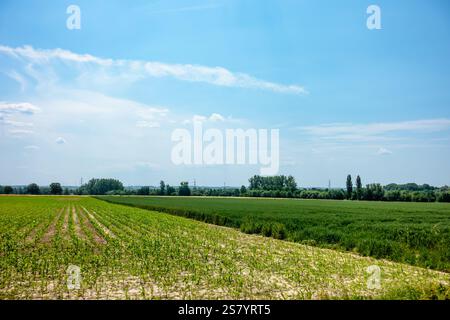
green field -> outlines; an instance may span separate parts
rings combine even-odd
[[[125,197],[109,196],[100,198],[108,201],[175,214],[211,223],[237,228],[246,233],[255,233],[310,245],[355,252],[367,256],[375,257],[448,272],[450,271],[450,204],[440,203],[408,203],[349,201],[237,198],[163,197]]]
[[[446,273],[325,249],[243,233],[233,229],[216,226],[172,215],[113,204],[87,197],[0,197],[0,299],[182,299],[328,299],[333,298],[348,299],[395,298],[413,299],[450,297],[450,275]],[[79,289],[69,289],[67,269],[71,264],[80,267],[82,280]],[[374,265],[380,267],[380,287],[368,287],[371,275],[366,268]]]

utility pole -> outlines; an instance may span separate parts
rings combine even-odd
[[[329,180],[328,183],[328,190],[332,189],[331,188],[331,180]]]

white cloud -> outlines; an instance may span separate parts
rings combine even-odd
[[[64,138],[60,137],[59,137],[54,141],[58,144],[66,144],[67,142]]]
[[[137,113],[138,116],[144,119],[154,119],[158,117],[164,117],[168,115],[169,109],[164,107],[155,107],[149,106],[144,109],[139,110]]]
[[[0,123],[14,127],[32,127],[33,125],[33,123],[25,122],[16,121],[12,120],[8,120],[3,118],[0,118]]]
[[[6,46],[0,45],[0,52],[11,56],[17,58],[24,58],[35,62],[46,63],[50,62],[53,59],[57,59],[75,62],[84,63],[95,63],[100,65],[109,66],[113,64],[113,60],[109,59],[104,59],[98,58],[88,54],[77,54],[67,50],[60,49],[60,48],[48,50],[39,49],[35,49],[31,46],[26,46],[14,48]]]
[[[302,87],[298,85],[287,85],[258,79],[244,73],[233,72],[223,67],[218,66],[214,67],[188,64],[171,64],[153,61],[131,60],[117,60],[100,58],[87,54],[78,54],[67,50],[59,49],[52,49],[48,50],[38,49],[28,46],[14,48],[6,46],[0,46],[0,53],[6,55],[19,59],[27,65],[32,64],[49,65],[53,62],[63,61],[67,64],[73,63],[78,67],[86,65],[80,76],[84,79],[96,78],[106,81],[112,77],[120,77],[131,81],[135,81],[147,77],[172,77],[179,80],[194,82],[202,82],[212,84],[218,86],[248,88],[265,90],[279,93],[302,94],[307,94],[307,91]],[[45,79],[43,80],[42,76],[36,75],[36,70],[32,68],[27,71],[32,77],[39,81],[48,81],[49,75],[45,74]],[[99,70],[92,70],[93,65],[99,67]]]
[[[33,114],[38,113],[41,109],[38,107],[30,103],[22,102],[24,103],[11,103],[1,102],[0,100],[0,112],[5,113],[16,113],[29,114]]]
[[[168,115],[169,109],[162,107],[148,107],[148,106],[139,109],[135,114],[141,119],[136,122],[136,127],[141,128],[160,128],[160,121]]]
[[[392,154],[392,151],[389,150],[385,148],[381,147],[380,147],[377,152],[378,155],[388,155]]]
[[[396,122],[377,123],[361,124],[341,123],[325,124],[314,126],[306,126],[297,128],[310,135],[327,139],[348,140],[376,140],[382,138],[380,135],[397,132],[430,132],[441,131],[450,129],[450,119],[428,119],[422,120]]]
[[[24,149],[29,150],[37,150],[41,149],[37,146],[33,145],[27,145],[29,146],[25,146]]]
[[[226,122],[226,121],[230,122],[235,120],[230,117],[227,117],[227,118],[222,115],[218,113],[213,113],[209,116],[199,115],[195,115],[190,119],[186,119],[182,121],[182,124],[187,125],[193,122],[209,122],[207,121],[214,122]]]
[[[213,113],[209,118],[210,121],[217,122],[215,121],[221,122],[225,121],[225,118],[221,115],[217,113]]]
[[[11,129],[13,130],[9,130],[8,132],[13,135],[18,136],[33,134],[35,132],[31,130],[21,129]]]

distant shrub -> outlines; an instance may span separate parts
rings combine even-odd
[[[39,186],[35,183],[31,183],[33,184],[29,184],[26,189],[28,194],[30,194],[37,195],[41,193]]]
[[[92,178],[89,182],[85,184],[80,187],[78,193],[81,194],[99,195],[110,194],[112,193],[107,193],[113,191],[124,190],[123,184],[119,180],[113,179],[98,179]]]
[[[14,192],[13,188],[10,186],[5,186],[3,189],[3,193],[6,194],[10,194]]]
[[[440,192],[437,197],[437,201],[440,202],[450,202],[450,192],[448,191],[444,192]]]

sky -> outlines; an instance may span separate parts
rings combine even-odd
[[[118,178],[126,185],[158,185],[161,179],[174,186],[181,181],[211,186],[239,186],[247,183],[250,176],[260,173],[260,165],[175,165],[170,157],[174,144],[170,136],[178,128],[192,129],[194,119],[200,120],[205,128],[225,129],[279,129],[280,174],[292,174],[301,187],[344,187],[347,174],[360,175],[364,183],[427,183],[439,186],[450,184],[450,3],[444,0],[386,1],[377,0],[315,1],[202,0],[172,1],[43,1],[1,0],[0,5],[0,185],[16,185],[34,182],[44,186],[54,181],[73,186],[94,177]],[[374,3],[381,9],[381,30],[368,30],[366,23],[369,15],[365,10]],[[67,9],[71,4],[80,7],[80,29],[67,29]]]

